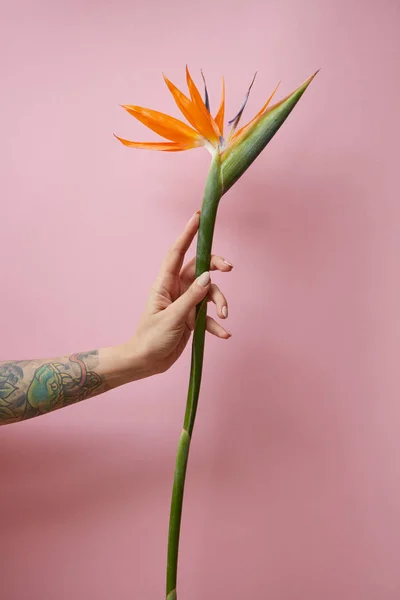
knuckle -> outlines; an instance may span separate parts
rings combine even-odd
[[[213,299],[218,300],[224,299],[224,297],[220,289],[216,284],[212,284],[211,287],[210,291],[210,295]]]
[[[170,254],[175,255],[180,258],[185,256],[185,253],[182,247],[176,244],[170,248]]]
[[[197,282],[198,281],[194,281],[190,287],[188,291],[190,292],[191,296],[196,297],[197,297],[200,295],[201,295],[202,288],[200,286]]]

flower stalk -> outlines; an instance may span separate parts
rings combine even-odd
[[[168,543],[167,570],[167,600],[176,600],[177,596],[176,590],[180,531],[186,469],[196,414],[200,389],[203,363],[207,312],[207,298],[198,305],[192,344],[191,368],[184,424],[178,446],[171,504]],[[196,263],[196,277],[209,270],[213,236],[218,207],[222,192],[221,169],[220,155],[216,153],[213,158],[207,179],[203,198],[197,244]]]

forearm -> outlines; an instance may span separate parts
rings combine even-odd
[[[9,361],[0,363],[0,425],[19,421],[37,416],[100,394],[106,391],[134,380],[147,376],[137,360],[128,355],[122,346],[69,355],[53,359],[18,361]]]

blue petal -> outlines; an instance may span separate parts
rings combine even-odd
[[[209,97],[206,82],[204,75],[202,70],[201,69],[201,74],[203,79],[205,90],[205,98],[204,102],[207,109],[210,113],[210,108]]]
[[[248,100],[252,86],[253,86],[257,73],[258,72],[256,72],[250,85],[247,92],[244,100],[237,115],[231,120],[227,123],[230,125],[233,124],[232,132],[235,130],[241,118],[243,112]]]

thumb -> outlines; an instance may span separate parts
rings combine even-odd
[[[196,306],[207,294],[209,290],[210,280],[210,272],[206,271],[199,276],[192,284],[185,293],[180,296],[177,300],[170,305],[167,309],[173,319],[177,323],[181,323],[185,321],[191,312]]]

